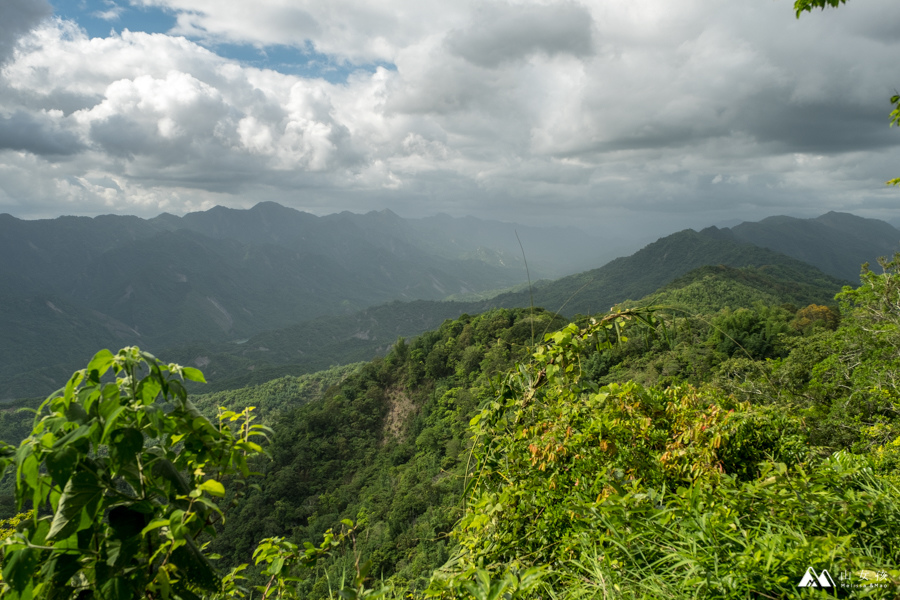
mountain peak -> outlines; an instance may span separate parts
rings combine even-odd
[[[293,215],[304,212],[293,208],[287,207],[273,201],[264,201],[258,203],[248,210],[250,212],[268,214],[275,214],[280,215],[289,214]]]
[[[367,216],[377,217],[380,218],[394,220],[402,220],[402,218],[388,208],[383,209],[379,211],[372,210],[365,214]]]

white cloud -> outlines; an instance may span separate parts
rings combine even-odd
[[[125,10],[124,7],[111,0],[104,0],[104,5],[108,7],[104,10],[94,11],[93,16],[106,21],[118,21]]]
[[[690,215],[694,211],[800,211],[884,204],[881,182],[900,172],[900,135],[887,128],[887,98],[900,79],[895,57],[900,47],[882,23],[900,21],[900,5],[890,0],[871,0],[794,20],[789,2],[754,4],[726,0],[553,2],[527,1],[385,3],[260,0],[254,3],[205,0],[141,0],[176,12],[178,24],[170,35],[129,32],[91,40],[71,22],[47,22],[25,37],[3,71],[0,104],[0,208],[25,216],[49,211],[57,194],[60,206],[84,205],[84,211],[180,211],[216,202],[244,206],[266,198],[322,211],[392,207],[422,214],[439,211],[583,222],[624,211]],[[223,58],[200,45],[207,42],[311,45],[338,64],[390,63],[388,67],[356,70],[342,84],[251,68]],[[43,177],[31,192],[23,182]]]
[[[187,35],[209,40],[252,44],[262,46],[274,44],[302,46],[310,40],[318,51],[357,63],[392,60],[397,52],[434,33],[442,33],[469,18],[471,1],[445,2],[439,0],[370,2],[365,0],[334,0],[326,3],[313,0],[272,0],[260,2],[224,2],[217,0],[138,0],[145,6],[162,7],[176,12],[178,21],[174,33]]]

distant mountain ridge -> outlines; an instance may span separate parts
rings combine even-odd
[[[878,256],[891,256],[900,249],[900,231],[888,223],[875,219],[869,219],[846,213],[830,212],[813,219],[802,219],[784,216],[769,217],[758,222],[745,222],[724,231],[730,231],[736,239],[780,252],[813,265],[827,274],[857,282],[862,262],[870,262],[875,269]]]
[[[411,221],[388,211],[318,217],[269,202],[245,211],[219,207],[181,217],[164,214],[149,220],[132,217],[66,217],[45,221],[24,221],[0,214],[0,399],[46,393],[98,348],[137,344],[152,351],[172,350],[185,363],[205,362],[216,376],[237,381],[250,374],[261,382],[266,374],[299,373],[353,360],[364,360],[385,349],[399,337],[415,336],[465,312],[473,314],[495,307],[539,306],[566,315],[598,313],[626,300],[639,300],[701,267],[728,267],[691,280],[690,286],[730,277],[725,289],[736,298],[789,298],[785,302],[824,302],[856,276],[835,276],[897,249],[890,241],[896,230],[886,223],[833,212],[811,220],[777,217],[724,229],[684,230],[658,240],[630,256],[618,258],[601,267],[538,284],[534,288],[472,302],[438,303],[450,294],[494,290],[524,282],[524,266],[513,251],[522,242],[531,268],[543,250],[556,244],[559,255],[544,262],[551,265],[567,253],[592,252],[590,241],[565,228],[522,228],[509,224],[441,216]],[[831,270],[824,274],[796,256],[810,257]],[[504,240],[488,247],[492,236]]]
[[[685,230],[658,240],[632,255],[614,260],[601,268],[543,283],[532,291],[503,294],[487,300],[471,302],[397,302],[370,308],[352,315],[325,317],[254,336],[240,345],[195,346],[174,349],[169,353],[178,360],[204,368],[215,389],[229,389],[289,374],[297,375],[344,363],[369,359],[388,350],[398,337],[411,337],[436,328],[446,319],[455,319],[466,313],[474,315],[494,308],[522,308],[534,305],[567,316],[597,313],[630,299],[642,304],[668,304],[693,312],[752,306],[756,302],[805,304],[832,304],[834,295],[848,282],[832,277],[807,264],[774,251],[736,241],[729,232],[712,227],[702,231]]]
[[[711,227],[699,232],[689,229],[661,238],[630,256],[618,258],[599,268],[565,277],[533,291],[534,305],[565,314],[592,314],[608,310],[614,305],[627,300],[637,300],[697,268],[712,265],[723,265],[732,268],[778,266],[800,278],[804,272],[816,273],[824,285],[833,287],[836,293],[843,284],[850,282],[820,272],[806,263],[781,253],[737,240],[730,231]],[[526,306],[531,300],[527,292],[499,295],[491,301],[493,306]]]
[[[319,217],[272,203],[261,203],[246,211],[220,207],[179,217],[166,214],[147,220],[131,216],[69,217],[31,222],[0,214],[0,399],[31,392],[34,377],[41,381],[37,388],[46,391],[62,383],[49,373],[66,374],[99,347],[138,344],[152,351],[189,343],[212,343],[243,338],[325,315],[351,314],[365,308],[394,300],[438,300],[453,294],[469,294],[513,286],[527,281],[522,259],[496,260],[510,244],[517,244],[512,225],[479,221],[482,242],[493,229],[510,238],[495,247],[457,245],[451,235],[420,228],[389,211]],[[596,241],[570,230],[560,241],[561,252],[584,253]],[[522,228],[531,235],[540,235],[541,228]]]
[[[187,229],[212,238],[233,240],[252,245],[270,244],[325,255],[341,264],[359,259],[359,253],[352,243],[335,243],[336,239],[366,244],[378,254],[388,253],[395,258],[413,260],[423,253],[448,260],[470,260],[506,268],[522,268],[527,258],[536,277],[555,277],[580,270],[580,265],[596,264],[615,258],[595,240],[574,227],[532,227],[466,217],[456,218],[444,214],[418,219],[404,219],[387,209],[360,214],[345,211],[320,217],[271,202],[262,202],[247,210],[233,209],[218,206],[207,211],[191,213],[179,217],[165,213],[148,221],[154,226],[170,230]]]

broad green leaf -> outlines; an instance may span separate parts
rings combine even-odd
[[[117,420],[121,414],[126,408],[125,406],[116,406],[106,418],[106,422],[104,427],[104,431],[101,440],[103,442],[107,441],[109,433],[115,425]]]
[[[85,516],[91,521],[96,514],[98,505],[103,493],[103,488],[92,474],[86,471],[78,471],[66,484],[56,512],[54,516],[48,536],[49,540],[63,539],[80,529],[82,511],[85,511]]]
[[[151,531],[152,531],[161,527],[168,527],[170,524],[170,519],[157,519],[152,521],[143,528],[140,533],[142,537]]]
[[[66,410],[65,415],[68,420],[80,424],[84,424],[89,418],[88,414],[80,404],[72,403]]]
[[[74,373],[67,382],[65,389],[65,399],[70,401],[73,397],[75,391],[78,385],[83,381],[85,374],[85,370],[79,370]]]
[[[73,446],[65,446],[60,449],[49,454],[46,459],[47,470],[57,485],[62,486],[70,479],[74,467],[78,459],[78,453]]]
[[[202,372],[198,369],[190,367],[183,367],[182,372],[185,379],[192,381],[198,382],[207,383]]]
[[[120,577],[115,577],[104,583],[101,589],[102,593],[102,598],[112,600],[129,600],[138,596],[138,590],[134,590],[132,584],[128,579]]]
[[[225,491],[223,484],[215,480],[210,479],[203,482],[197,487],[215,496],[220,497],[224,497]]]
[[[89,363],[86,370],[91,380],[99,382],[100,379],[112,365],[114,361],[114,356],[107,348],[96,353]]]
[[[80,426],[56,441],[53,448],[60,449],[68,445],[72,444],[80,439],[90,435],[93,426],[85,424]]]
[[[36,488],[38,484],[39,470],[39,464],[30,446],[22,446],[16,456],[17,467],[21,478],[23,478],[29,487]]]
[[[134,461],[134,457],[143,450],[144,439],[143,435],[139,430],[132,428],[120,428],[115,430],[111,433],[109,438],[112,458],[122,464],[128,463]]]
[[[138,391],[138,395],[142,403],[146,405],[154,402],[159,395],[162,389],[161,383],[154,379],[144,379],[142,382]]]
[[[48,583],[54,587],[54,591],[61,592],[57,597],[65,597],[63,590],[65,585],[80,568],[79,555],[71,553],[56,553],[50,560],[44,568],[45,572],[50,575],[50,579]],[[57,543],[54,547],[58,547]]]

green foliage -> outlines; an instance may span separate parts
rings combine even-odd
[[[771,306],[788,303],[800,306],[812,303],[833,304],[833,296],[841,287],[841,282],[810,269],[801,270],[777,266],[735,268],[719,265],[698,268],[668,284],[656,292],[642,299],[639,305],[677,307],[691,314],[711,314],[727,307],[732,309],[751,308],[760,303]]]
[[[637,485],[584,508],[583,530],[577,535],[582,545],[561,571],[559,587],[588,588],[598,596],[653,598],[688,598],[794,597],[800,577],[811,564],[838,573],[848,573],[859,589],[838,591],[854,597],[893,597],[898,590],[898,574],[894,561],[896,546],[885,539],[896,540],[898,511],[897,488],[882,479],[873,478],[866,464],[849,455],[839,454],[818,463],[790,467],[782,463],[765,462],[760,477],[744,482],[724,476],[714,485],[702,481],[673,490]],[[859,573],[876,570],[890,575],[879,587],[863,588]]]
[[[302,405],[319,400],[324,396],[327,390],[340,384],[361,367],[363,363],[353,363],[303,375],[279,377],[258,385],[206,393],[192,394],[192,401],[201,413],[210,418],[216,415],[219,407],[225,407],[231,410],[241,410],[244,406],[257,406],[256,414],[264,423],[268,423],[284,412],[293,410]]]
[[[337,527],[342,519],[357,520],[356,551],[371,561],[371,574],[383,578],[398,591],[426,588],[432,571],[449,559],[454,544],[447,536],[462,512],[463,479],[468,453],[468,421],[477,409],[479,399],[489,393],[491,376],[508,369],[514,360],[527,356],[533,326],[537,335],[564,322],[540,310],[495,310],[474,317],[467,314],[409,342],[396,342],[387,356],[362,367],[328,390],[321,400],[298,406],[273,417],[272,463],[259,466],[265,474],[260,490],[252,492],[228,513],[230,517],[212,547],[233,564],[248,561],[256,539],[278,535],[297,545],[317,539],[326,529]],[[331,584],[355,569],[351,559],[334,554],[318,566],[317,577],[298,584],[303,595],[310,598],[328,597]],[[251,568],[247,578],[261,582],[262,577]]]
[[[278,598],[293,599],[300,598],[296,584],[303,581],[302,574],[315,566],[318,561],[349,542],[355,543],[355,524],[349,520],[342,520],[340,532],[335,533],[330,529],[324,533],[324,539],[318,547],[306,541],[303,549],[281,537],[269,538],[262,540],[252,555],[256,565],[265,565],[261,572],[266,579],[265,585],[256,586],[255,590],[262,593],[261,599]],[[360,564],[360,557],[356,553],[354,566],[355,572],[350,585],[342,585],[339,593],[341,597],[347,600],[375,600],[384,596],[387,592],[386,588],[372,589],[366,585],[370,562]],[[229,574],[233,579],[242,578],[239,574],[248,565],[241,565]],[[236,596],[244,597],[243,591],[236,590]]]
[[[689,386],[660,389],[645,388],[633,383],[601,387],[582,374],[582,358],[620,341],[637,315],[627,312],[610,315],[581,329],[572,325],[548,338],[548,344],[537,349],[530,366],[523,365],[505,381],[497,395],[472,421],[476,460],[470,492],[473,501],[457,530],[466,564],[551,564],[574,553],[585,507],[604,502],[604,498],[636,486],[665,490],[700,481],[719,481],[725,464],[746,475],[748,452],[786,454],[783,446],[790,444],[784,430],[767,438],[745,439],[759,423],[747,427],[748,419],[734,419],[721,405],[727,403],[712,391],[701,392]],[[747,405],[737,405],[739,410],[747,412]]]
[[[58,598],[128,598],[148,595],[165,598],[194,598],[197,593],[214,593],[220,590],[220,579],[203,548],[203,535],[214,533],[213,525],[223,517],[217,500],[225,496],[224,480],[240,486],[250,474],[247,458],[262,452],[255,440],[266,433],[262,426],[252,424],[250,410],[222,413],[217,427],[200,414],[187,398],[182,380],[203,381],[203,375],[195,369],[161,362],[136,348],[127,348],[114,355],[105,350],[96,354],[86,369],[76,372],[64,388],[43,403],[35,417],[33,433],[14,451],[7,446],[4,461],[15,464],[17,501],[20,507],[27,501],[36,509],[33,517],[3,543],[3,578],[9,598],[53,597]]]
[[[425,593],[425,598],[441,598],[457,600],[521,600],[527,598],[533,598],[536,591],[540,590],[543,578],[547,575],[547,569],[533,567],[525,570],[511,569],[494,578],[488,570],[474,567],[470,567],[462,571],[450,573],[439,573],[432,579],[431,586]]]
[[[896,440],[900,430],[900,401],[896,389],[896,382],[900,376],[900,316],[896,308],[900,303],[899,263],[896,259],[882,262],[883,274],[876,274],[867,269],[861,276],[862,285],[855,289],[847,287],[838,296],[842,313],[840,324],[833,333],[829,327],[834,324],[829,314],[818,321],[826,326],[808,328],[807,337],[784,343],[788,353],[779,360],[763,362],[733,360],[722,365],[717,383],[746,400],[777,404],[806,413],[811,442],[833,451],[847,449],[880,457],[877,462],[883,465],[882,472],[886,473],[897,464]],[[804,319],[802,311],[797,312],[792,327]],[[812,313],[822,313],[821,309],[811,308]]]
[[[16,530],[19,524],[23,523],[29,519],[33,518],[33,511],[26,511],[28,512],[18,514],[8,519],[0,520],[0,541],[1,541],[11,536]]]
[[[782,340],[781,359],[766,361],[764,347],[721,362],[719,385],[647,387],[635,383],[600,385],[591,373],[595,359],[648,337],[621,313],[560,331],[498,385],[498,391],[471,423],[475,439],[466,513],[454,531],[461,544],[452,562],[459,571],[481,565],[496,574],[541,565],[549,567],[542,584],[553,597],[675,598],[794,597],[800,576],[811,566],[847,574],[838,592],[856,597],[894,597],[900,590],[900,573],[895,564],[900,548],[900,501],[897,472],[900,434],[895,386],[900,362],[900,259],[882,261],[883,275],[865,271],[859,289],[846,288],[839,296],[843,312],[839,328],[831,309],[814,305],[795,312],[763,306],[721,314],[711,321],[709,342],[730,338]],[[673,342],[658,346],[637,343],[647,354],[671,353]],[[615,332],[613,349],[605,332]],[[664,320],[646,320],[658,328]]]
[[[799,310],[789,324],[793,330],[808,334],[817,329],[835,330],[839,324],[840,316],[837,312],[829,307],[813,304]]]
[[[709,342],[718,352],[730,357],[740,354],[756,359],[774,358],[784,353],[784,347],[780,337],[792,332],[789,323],[793,315],[788,311],[779,307],[768,307],[764,305],[757,305],[754,310],[742,309],[735,311],[725,310],[711,321],[712,331]]]
[[[890,597],[900,592],[896,558],[900,553],[900,406],[894,384],[900,375],[900,260],[882,262],[885,274],[863,273],[861,287],[840,293],[841,315],[817,302],[800,309],[784,304],[779,281],[763,270],[707,268],[666,291],[693,290],[682,298],[701,298],[704,283],[733,294],[744,306],[704,308],[706,315],[644,305],[568,325],[543,310],[497,310],[446,321],[436,331],[394,342],[385,357],[364,365],[188,399],[183,379],[202,379],[199,370],[164,364],[136,349],[101,354],[39,408],[31,435],[3,458],[15,467],[17,510],[36,509],[3,544],[3,576],[10,597],[47,596],[230,598],[317,598],[434,597],[448,599],[789,597],[807,567],[852,573],[885,573],[884,586],[854,589],[855,596]],[[252,436],[271,435],[269,463]],[[243,483],[252,470],[263,473],[255,489]],[[271,432],[251,423],[255,405]],[[218,427],[207,418],[218,406]]]
[[[823,10],[828,6],[835,7],[835,8],[842,4],[846,3],[846,0],[796,0],[794,7],[798,19],[804,11],[811,13],[814,8],[819,8]]]

